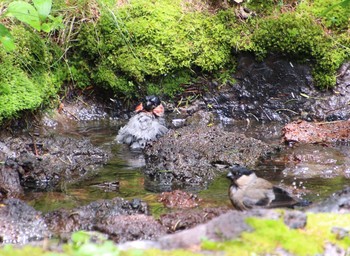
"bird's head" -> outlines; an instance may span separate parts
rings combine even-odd
[[[146,96],[143,100],[136,108],[136,112],[142,112],[140,111],[148,112],[152,113],[157,116],[163,116],[164,114],[164,107],[163,107],[159,98],[159,97],[152,95],[148,96]]]
[[[253,174],[255,173],[253,172],[248,169],[237,164],[231,166],[229,171],[226,177],[231,180],[232,184],[236,184],[237,186],[237,181],[241,178],[248,177]]]
[[[161,104],[159,97],[152,95],[145,97],[142,103],[143,105],[144,110],[150,112],[152,111]]]

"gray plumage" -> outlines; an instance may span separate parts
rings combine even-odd
[[[117,142],[127,144],[133,149],[143,149],[149,141],[154,141],[168,132],[168,130],[165,126],[165,123],[163,118],[155,116],[152,112],[139,112],[129,120],[129,121],[125,126],[120,129],[116,138]]]
[[[164,112],[164,108],[160,100],[157,96],[151,95],[145,97],[141,103],[137,106],[135,110],[137,114],[131,118],[127,124],[119,130],[118,134],[116,138],[117,142],[127,144],[133,149],[143,149],[149,141],[153,141],[164,135],[168,130],[165,125],[165,122],[163,118]]]

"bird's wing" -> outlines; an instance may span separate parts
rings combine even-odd
[[[291,196],[288,192],[278,187],[273,186],[273,192],[275,196],[275,199],[271,202],[269,206],[270,208],[283,207],[291,207],[295,206],[298,202],[298,200],[297,200]]]
[[[243,199],[244,198],[243,202],[247,207],[251,208],[255,206],[260,206],[265,207],[269,205],[275,198],[273,191],[273,185],[268,181],[264,179],[260,178],[255,178],[249,185],[245,190]]]
[[[251,208],[255,206],[259,206],[264,207],[269,205],[274,199],[274,197],[272,189],[264,189],[266,188],[260,189],[252,188],[251,190],[247,190],[244,194],[243,199],[243,203],[247,208]]]

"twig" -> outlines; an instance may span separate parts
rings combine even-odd
[[[300,114],[292,110],[288,109],[281,108],[283,109],[278,109],[275,111],[286,111],[291,112],[295,114]]]

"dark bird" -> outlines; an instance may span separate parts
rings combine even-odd
[[[295,206],[306,206],[311,203],[305,200],[299,200],[291,196],[287,191],[275,186],[265,179],[257,177],[255,173],[242,166],[235,165],[230,168],[227,178],[231,180],[231,184],[229,188],[229,197],[234,208],[241,211],[259,207],[264,208],[272,208],[285,207],[292,208]]]
[[[116,138],[117,142],[127,144],[133,149],[143,149],[149,141],[154,141],[165,134],[168,130],[165,124],[164,117],[164,108],[160,100],[157,96],[152,95],[150,96],[146,96],[144,100],[137,106],[135,111],[136,113],[129,121],[125,126],[120,129]]]

